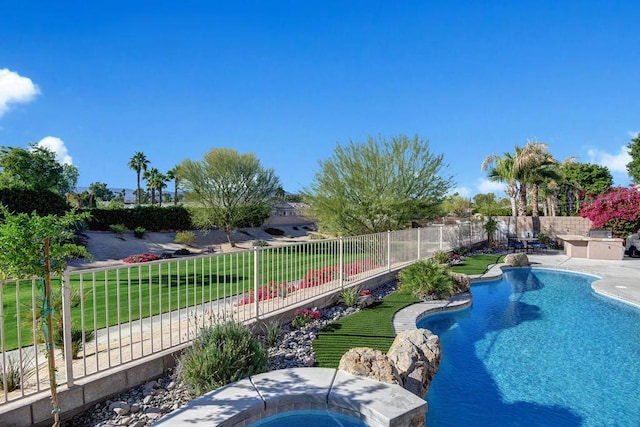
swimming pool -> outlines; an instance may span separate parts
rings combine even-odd
[[[456,426],[479,425],[512,426],[605,426],[640,426],[640,310],[593,293],[590,286],[593,276],[543,269],[505,269],[503,279],[473,285],[473,306],[460,312],[439,314],[427,317],[418,322],[418,327],[429,329],[440,336],[443,349],[443,360],[426,397],[429,404],[426,426]]]
[[[303,410],[283,413],[266,418],[250,425],[250,427],[271,427],[290,426],[294,425],[308,427],[368,427],[365,423],[356,418],[351,417],[327,411]]]

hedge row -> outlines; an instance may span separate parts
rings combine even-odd
[[[63,215],[69,208],[64,197],[56,193],[49,191],[41,191],[19,188],[0,188],[0,203],[7,207],[10,212],[15,213],[31,213],[35,210],[38,215]]]
[[[130,230],[141,227],[148,231],[189,230],[194,228],[189,211],[183,206],[167,206],[163,207],[153,206],[139,206],[141,207],[116,209],[87,209],[82,211],[91,213],[91,217],[87,222],[89,230],[109,231],[112,224],[123,224]]]

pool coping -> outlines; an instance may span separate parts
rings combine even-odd
[[[427,402],[398,385],[384,383],[362,377],[349,374],[343,371],[329,368],[289,368],[255,375],[212,391],[189,402],[184,406],[162,418],[155,426],[167,427],[182,426],[192,426],[199,423],[224,427],[234,427],[247,426],[259,420],[279,413],[300,410],[327,410],[360,419],[372,427],[400,427],[424,425]]]
[[[581,264],[576,266],[566,265],[567,260],[555,265],[539,262],[551,258],[536,258],[526,268],[535,268],[566,271],[570,272],[586,274],[599,278],[591,283],[591,287],[595,293],[640,308],[640,302],[637,281],[624,275],[614,275],[592,270],[598,266],[594,263],[588,264],[592,269],[585,268]],[[400,310],[393,316],[393,326],[396,334],[402,331],[417,329],[417,323],[425,317],[444,311],[454,311],[464,309],[472,305],[472,297],[470,293],[456,294],[450,300],[436,300],[414,304]],[[497,280],[503,276],[503,268],[521,268],[511,266],[504,263],[490,265],[485,273],[478,275],[469,275],[472,284],[485,281]],[[574,261],[571,257],[567,259]]]

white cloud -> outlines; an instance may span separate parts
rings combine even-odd
[[[491,180],[485,178],[478,180],[477,185],[479,192],[483,194],[488,193],[498,193],[503,195],[506,188],[506,184],[502,182],[491,181]]]
[[[627,173],[626,164],[631,161],[631,156],[629,155],[627,146],[621,146],[617,153],[612,154],[602,150],[592,149],[588,149],[589,162],[608,167],[611,172],[618,172]]]
[[[72,164],[72,158],[69,154],[67,149],[63,141],[59,138],[51,136],[47,136],[39,141],[36,145],[47,148],[56,154],[56,159],[59,163],[64,164]]]
[[[639,135],[640,135],[640,131],[627,131],[628,136],[633,139]]]
[[[9,109],[10,104],[23,103],[30,102],[34,97],[40,93],[39,88],[29,78],[21,76],[17,73],[5,68],[0,70],[0,117],[2,117]]]

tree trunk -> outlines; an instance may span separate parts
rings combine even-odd
[[[538,217],[539,215],[538,208],[539,188],[538,184],[533,184],[532,187],[531,204],[532,202],[532,216],[534,217]]]
[[[140,171],[138,168],[137,173],[137,195],[136,200],[138,207],[141,203],[141,197],[140,178]]]
[[[177,205],[178,199],[178,182],[176,178],[174,186],[174,205]]]
[[[55,359],[53,337],[53,311],[51,293],[50,266],[49,247],[49,238],[45,238],[44,243],[45,271],[44,288],[43,315],[47,316],[42,318],[44,323],[46,320],[46,327],[43,328],[47,355],[49,379],[52,405],[53,407],[52,413],[54,417],[54,421],[53,426],[56,427],[60,425],[60,411],[57,391],[56,374]]]
[[[232,230],[229,228],[225,228],[225,233],[227,237],[229,243],[234,249],[236,246],[236,245],[233,239],[232,234]]]
[[[517,203],[516,198],[517,197],[514,196],[510,197],[510,198],[512,214],[513,217],[517,217]]]
[[[519,203],[520,201],[518,208],[520,217],[521,216],[526,216],[527,199],[526,192],[526,185],[522,183],[521,182],[520,188]]]

